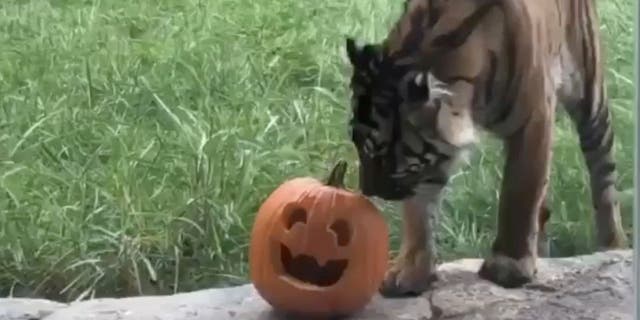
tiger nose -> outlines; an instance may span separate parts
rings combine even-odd
[[[365,175],[360,174],[360,188],[363,195],[368,196],[373,196],[377,193],[376,192],[375,178],[368,177]]]
[[[394,198],[396,193],[400,191],[397,186],[395,182],[388,179],[378,177],[374,176],[370,176],[366,177],[361,177],[360,189],[363,195],[369,197],[381,197],[386,199],[389,198]]]
[[[362,194],[365,196],[370,197],[379,195],[380,191],[380,189],[373,186],[367,185],[366,187],[362,188]]]
[[[368,196],[379,196],[382,194],[389,192],[389,189],[393,188],[393,183],[384,174],[383,166],[379,161],[363,161],[359,168],[359,186],[363,195]]]

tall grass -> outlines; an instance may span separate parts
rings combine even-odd
[[[357,158],[345,132],[349,115],[347,79],[349,68],[342,53],[345,34],[369,41],[380,40],[399,11],[402,2],[387,0],[318,1],[180,0],[137,1],[5,0],[0,6],[0,293],[24,296],[41,296],[64,300],[94,296],[168,293],[246,282],[247,241],[253,217],[260,204],[277,185],[288,178],[305,175],[322,176],[337,158]],[[469,168],[457,175],[446,198],[439,242],[444,259],[481,256],[492,241],[502,158],[496,141],[488,141],[478,149]],[[552,218],[553,248],[555,255],[571,255],[593,251],[593,223],[586,173],[575,135],[565,116],[558,120],[552,188]],[[622,190],[632,189],[632,71],[632,0],[599,1],[607,52],[608,84],[617,136],[616,148]],[[400,216],[395,205],[382,205],[392,227],[393,249],[398,247]],[[624,211],[624,226],[631,226],[630,195]],[[355,188],[355,165],[350,166],[348,184]]]

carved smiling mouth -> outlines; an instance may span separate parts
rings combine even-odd
[[[293,257],[287,246],[281,243],[281,261],[286,274],[297,280],[317,286],[322,287],[328,287],[333,285],[340,280],[348,264],[348,260],[342,259],[329,260],[324,266],[320,266],[314,257],[308,255],[302,254]]]

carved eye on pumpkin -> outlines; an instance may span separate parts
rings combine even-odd
[[[292,228],[296,223],[299,223],[306,224],[307,220],[307,213],[305,209],[301,208],[295,208],[287,215],[286,216],[287,218],[285,222],[286,224],[286,229],[288,230]]]
[[[264,299],[276,308],[296,313],[323,315],[347,314],[363,308],[377,290],[386,272],[388,259],[388,231],[386,223],[375,206],[363,196],[344,189],[342,182],[347,163],[342,162],[333,171],[326,184],[312,178],[298,178],[286,182],[276,189],[262,205],[256,217],[252,231],[249,257],[250,275],[255,287]]]
[[[351,235],[350,227],[347,221],[342,219],[338,219],[332,224],[330,228],[337,238],[337,242],[338,246],[346,246],[350,243]]]

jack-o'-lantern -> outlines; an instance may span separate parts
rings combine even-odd
[[[364,196],[345,189],[343,182],[347,162],[341,161],[334,167],[325,183],[310,177],[292,179],[279,186],[261,206],[255,220],[251,236],[249,257],[250,277],[258,293],[276,309],[289,313],[311,316],[335,316],[352,314],[363,308],[377,291],[384,277],[388,262],[388,230],[386,222],[375,206]]]

